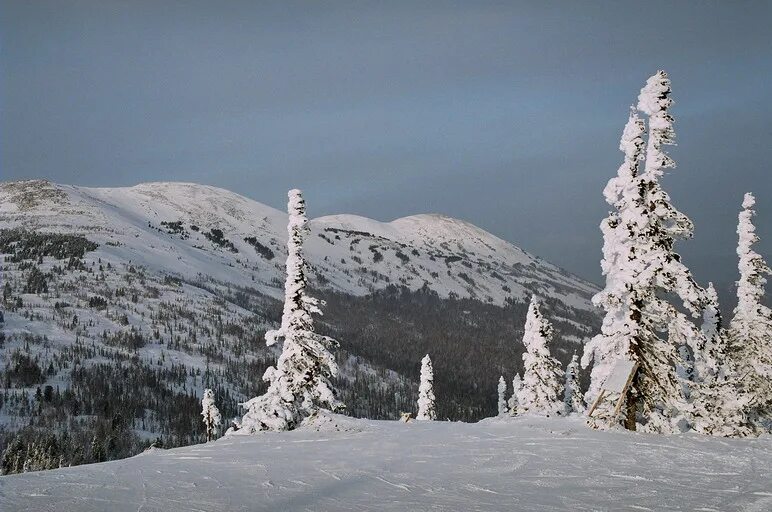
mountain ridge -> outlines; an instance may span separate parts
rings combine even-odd
[[[306,251],[319,279],[342,291],[361,294],[398,282],[414,290],[427,285],[444,297],[454,295],[500,304],[509,299],[526,300],[529,294],[561,295],[573,306],[589,311],[593,309],[589,300],[598,287],[468,222],[441,214],[413,214],[384,222],[357,215],[339,214],[312,218],[309,223],[312,232],[307,242]],[[255,257],[244,238],[252,236],[276,255],[282,253],[286,234],[286,213],[223,188],[186,182],[148,182],[129,187],[97,188],[56,184],[43,179],[0,183],[0,227],[25,226],[31,229],[50,230],[64,229],[96,235],[105,242],[131,244],[130,237],[141,238],[152,250],[134,252],[137,258],[146,259],[163,244],[197,271],[206,272],[218,267],[235,265],[237,260],[257,273],[270,276],[261,287],[273,296],[275,286],[266,286],[278,277],[283,269]],[[190,232],[191,225],[201,229],[220,229],[228,240],[223,242],[235,257],[199,263],[189,250],[190,246],[209,248],[201,234]],[[170,236],[159,236],[159,229],[173,235],[167,224],[183,223],[177,234],[187,238],[168,245]],[[224,280],[241,281],[230,272],[215,272]],[[367,270],[381,275],[374,280],[363,276]],[[417,265],[409,263],[418,257]],[[412,254],[402,251],[409,247]]]

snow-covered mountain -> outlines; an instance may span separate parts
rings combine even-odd
[[[55,441],[65,461],[90,462],[132,455],[158,436],[169,447],[200,440],[199,398],[205,386],[212,388],[225,418],[239,414],[238,402],[263,391],[262,373],[277,357],[276,347],[266,348],[262,335],[281,318],[287,214],[225,190],[193,184],[153,183],[127,188],[84,188],[39,181],[0,183],[0,254],[2,258],[2,305],[0,321],[0,450],[5,443],[41,444],[40,435],[66,436]],[[588,301],[596,287],[468,223],[438,215],[417,215],[384,223],[348,214],[313,219],[306,247],[315,291],[328,301],[318,328],[342,341],[337,356],[341,372],[335,383],[351,415],[372,418],[394,418],[416,406],[418,361],[429,351],[433,355],[440,418],[475,420],[495,409],[495,388],[500,374],[510,377],[522,369],[522,332],[527,301],[534,292],[541,296],[558,333],[551,349],[564,364],[598,328],[599,317]]]
[[[17,227],[54,232],[81,234],[100,245],[98,253],[189,279],[204,275],[236,285],[250,279],[252,286],[273,297],[281,297],[287,214],[224,189],[188,183],[148,183],[126,188],[90,188],[61,185],[39,180],[0,184],[0,228]],[[304,247],[319,284],[359,296],[395,283],[415,290],[425,285],[444,298],[452,294],[502,305],[507,298],[525,302],[532,294],[555,298],[573,308],[593,310],[589,300],[596,287],[467,222],[436,214],[408,216],[386,223],[354,215],[338,215],[316,218],[310,222],[312,234]],[[314,198],[308,198],[312,211]]]

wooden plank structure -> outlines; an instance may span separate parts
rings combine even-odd
[[[639,366],[637,362],[626,359],[618,359],[610,373],[602,385],[599,393],[588,412],[588,417],[592,417],[593,413],[604,398],[608,395],[619,393],[619,397],[616,402],[611,418],[609,418],[610,423],[615,422],[620,411],[626,395],[635,374]]]

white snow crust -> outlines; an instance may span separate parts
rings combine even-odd
[[[331,415],[320,422],[289,432],[269,432],[254,436],[225,438],[211,443],[170,450],[152,450],[132,458],[113,462],[0,477],[0,511],[93,511],[317,511],[532,511],[765,511],[772,510],[772,438],[744,439],[719,439],[693,434],[665,436],[617,431],[593,431],[579,418],[506,417],[477,423],[370,421]]]

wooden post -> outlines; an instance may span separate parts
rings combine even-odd
[[[604,395],[605,395],[606,391],[605,389],[601,389],[599,393],[588,412],[588,417],[591,417],[595,409],[600,402]]]

